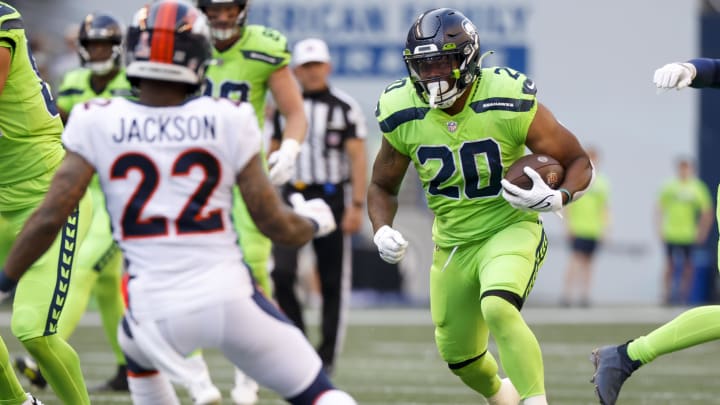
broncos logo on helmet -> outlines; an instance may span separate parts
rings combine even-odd
[[[420,15],[412,25],[408,33],[404,55],[407,70],[419,96],[433,108],[449,108],[475,80],[478,76],[481,57],[479,36],[473,23],[459,11],[449,8],[431,9]]]
[[[140,9],[135,15],[127,34],[127,50],[128,62],[126,74],[131,84],[136,85],[139,79],[150,79],[175,82],[187,83],[195,90],[200,86],[212,54],[207,20],[201,12],[190,4],[180,0],[161,0]]]

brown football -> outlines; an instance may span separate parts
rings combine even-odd
[[[507,171],[504,178],[519,187],[528,190],[532,188],[532,180],[524,173],[523,168],[527,166],[537,171],[540,175],[551,188],[556,189],[562,182],[564,178],[564,167],[555,159],[549,156],[540,154],[530,154],[522,157],[513,163]]]

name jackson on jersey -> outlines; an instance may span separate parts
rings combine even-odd
[[[170,116],[154,116],[138,118],[121,118],[119,124],[119,131],[112,133],[112,140],[116,143],[166,143],[190,141],[216,139],[216,116],[212,115]]]

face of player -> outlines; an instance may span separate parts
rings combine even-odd
[[[239,34],[239,28],[236,24],[242,10],[239,5],[233,4],[215,4],[206,7],[205,12],[211,25],[211,33],[214,39],[221,41],[230,39]]]
[[[685,161],[681,161],[678,165],[678,174],[681,179],[687,179],[692,177],[694,173],[693,172],[693,168],[691,164],[689,162]]]
[[[85,47],[88,53],[90,62],[101,62],[105,61],[109,59],[113,56],[113,46],[112,42],[108,41],[88,41]]]
[[[318,62],[308,62],[294,68],[294,73],[303,90],[311,92],[323,90],[328,87],[327,78],[330,72],[331,68],[328,63]]]
[[[415,78],[428,90],[432,87],[437,88],[438,94],[442,94],[451,90],[455,85],[457,78],[459,63],[456,53],[446,53],[429,57],[412,59],[409,62],[409,66]]]
[[[457,67],[454,59],[450,55],[446,54],[428,58],[420,59],[414,62],[416,71],[421,80],[427,80],[435,78],[440,78],[452,75],[453,70]]]

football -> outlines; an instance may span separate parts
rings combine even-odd
[[[518,187],[528,190],[532,188],[532,180],[524,173],[523,168],[527,166],[535,170],[545,181],[551,188],[556,189],[562,182],[564,178],[564,167],[555,159],[549,156],[541,154],[530,154],[522,157],[513,163],[507,171],[504,178]]]

